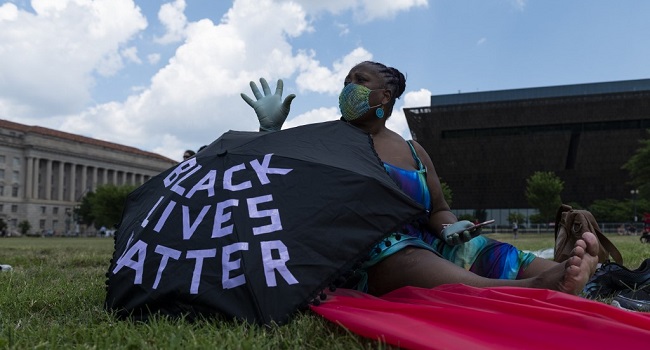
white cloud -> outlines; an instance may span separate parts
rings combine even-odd
[[[287,120],[282,129],[292,128],[297,126],[304,125],[321,122],[336,120],[340,119],[340,113],[338,108],[334,107],[327,108],[325,107],[312,110],[297,116],[291,119]]]
[[[386,123],[387,128],[391,129],[406,139],[410,139],[412,138],[405,115],[403,108],[430,106],[431,91],[424,89],[419,89],[421,90],[406,93],[403,98],[404,102],[402,106],[398,107],[396,106],[391,116]]]
[[[355,1],[347,0],[331,0],[325,1],[303,0],[297,0],[296,2],[302,5],[310,15],[317,14],[321,12],[328,12],[336,14],[346,11],[352,11],[355,20],[359,22],[368,22],[379,19],[388,18],[392,18],[398,13],[402,11],[408,11],[415,7],[424,7],[428,6],[428,0],[359,0]]]
[[[159,10],[158,17],[160,21],[166,29],[165,33],[162,37],[158,37],[153,40],[159,43],[164,44],[174,43],[181,41],[185,36],[185,31],[187,23],[187,18],[184,13],[186,6],[185,0],[176,0],[175,2],[163,4]]]
[[[300,91],[307,91],[323,93],[338,94],[342,88],[345,77],[351,68],[360,62],[372,59],[372,54],[363,48],[360,47],[355,49],[340,60],[334,62],[332,69],[321,66],[318,61],[311,59],[307,60],[301,67],[301,71],[296,80],[296,82]]]
[[[421,90],[406,93],[404,97],[404,103],[402,107],[404,108],[423,107],[431,105],[431,98],[432,94],[429,90],[425,89],[419,89]]]
[[[339,29],[339,36],[343,37],[348,35],[350,32],[349,26],[345,24],[341,23],[335,23],[335,27]]]
[[[160,61],[161,55],[157,53],[155,53],[147,55],[147,61],[150,63],[148,64],[154,65],[158,63]]]
[[[142,62],[140,58],[138,56],[138,51],[137,47],[133,46],[121,50],[120,55],[132,62],[139,64],[143,63]]]
[[[0,61],[5,65],[0,72],[0,117],[41,125],[153,151],[178,160],[185,149],[195,149],[212,141],[227,130],[257,130],[258,124],[254,112],[239,98],[239,93],[249,91],[248,82],[264,76],[270,83],[281,77],[287,82],[294,78],[299,93],[323,93],[332,96],[332,107],[319,107],[290,119],[285,127],[340,118],[336,99],[349,68],[362,61],[372,59],[372,54],[362,46],[354,49],[330,65],[319,62],[314,51],[294,50],[291,39],[315,31],[310,22],[318,12],[352,11],[366,20],[391,17],[393,13],[428,4],[424,0],[296,1],[234,0],[231,7],[218,22],[207,19],[187,21],[184,0],[176,0],[162,4],[157,15],[166,32],[154,41],[178,45],[170,60],[143,85],[139,82],[131,87],[132,95],[122,101],[113,101],[88,108],[95,75],[110,76],[122,70],[128,62],[141,63],[135,40],[146,40],[147,21],[132,0],[33,0],[34,13],[22,10],[11,4],[0,5]],[[146,55],[148,64],[158,64],[162,58],[158,52]],[[370,10],[382,6],[389,9]]]
[[[300,7],[290,3],[278,3],[271,1],[238,0],[217,25],[207,18],[196,22],[188,22],[185,28],[185,39],[168,63],[152,77],[150,86],[122,102],[113,102],[90,109],[73,118],[64,126],[67,131],[94,135],[99,138],[110,140],[129,140],[128,144],[147,149],[159,149],[161,153],[171,158],[178,158],[186,148],[195,148],[209,143],[227,130],[257,130],[258,124],[254,112],[239,98],[239,93],[248,90],[248,82],[263,77],[270,81],[294,74],[301,65],[311,66],[312,59],[301,53],[293,54],[291,45],[287,41],[287,36],[297,36],[310,29],[305,14]],[[173,142],[161,144],[166,137],[186,143]]]
[[[15,4],[10,3],[6,3],[1,6],[0,7],[0,21],[12,21],[17,19],[18,15],[18,9]]]
[[[146,20],[131,0],[32,0],[34,13],[18,9],[8,2],[0,6],[0,61],[2,65],[0,72],[0,93],[4,116],[15,118],[30,118],[36,115],[50,116],[78,111],[91,101],[90,90],[94,83],[93,73],[109,76],[123,67],[120,51],[125,43],[147,26]]]
[[[518,10],[523,11],[525,8],[527,1],[528,0],[510,0],[514,7]]]

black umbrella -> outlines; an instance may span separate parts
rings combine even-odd
[[[271,133],[227,132],[197,155],[153,178],[129,195],[116,238],[114,256],[108,272],[106,308],[141,320],[156,312],[171,315],[220,315],[260,323],[285,323],[291,315],[318,295],[325,288],[365,257],[372,246],[403,223],[422,213],[424,209],[401,191],[388,176],[375,152],[369,135],[341,121],[308,125]]]

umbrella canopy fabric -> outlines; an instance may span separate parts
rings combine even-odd
[[[292,314],[308,305],[322,290],[364,258],[373,245],[404,223],[423,213],[424,209],[399,189],[387,174],[373,147],[370,135],[341,121],[308,125],[271,133],[228,131],[197,155],[151,179],[128,196],[115,241],[115,252],[108,271],[106,308],[136,319],[146,319],[152,312],[173,315],[219,315],[264,324],[287,322]]]

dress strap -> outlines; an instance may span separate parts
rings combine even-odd
[[[421,170],[425,169],[425,168],[418,155],[413,145],[411,140],[408,140],[406,141],[409,146],[411,150],[412,155],[414,159],[419,170]]]

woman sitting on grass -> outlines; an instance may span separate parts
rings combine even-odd
[[[405,76],[396,69],[376,62],[365,61],[353,67],[345,79],[343,89],[339,97],[339,104],[342,115],[341,121],[362,129],[372,137],[375,149],[387,172],[403,191],[427,208],[427,215],[416,222],[405,226],[400,232],[395,232],[371,250],[368,261],[359,272],[363,277],[356,287],[375,295],[381,295],[404,286],[431,288],[441,285],[455,283],[478,287],[513,286],[551,289],[573,294],[579,293],[595,270],[598,262],[599,242],[593,233],[587,233],[577,242],[570,258],[561,263],[539,258],[530,253],[524,253],[512,245],[480,236],[477,230],[470,231],[471,222],[457,220],[444,199],[440,183],[431,159],[423,148],[414,140],[406,141],[399,135],[386,127],[386,122],[392,112],[395,101],[405,91]],[[242,93],[244,100],[254,108],[260,122],[260,131],[280,130],[288,114],[290,105],[295,95],[290,95],[282,102],[282,81],[278,82],[276,93],[272,96],[265,80],[261,79],[264,97],[252,81],[251,86],[257,102]]]

